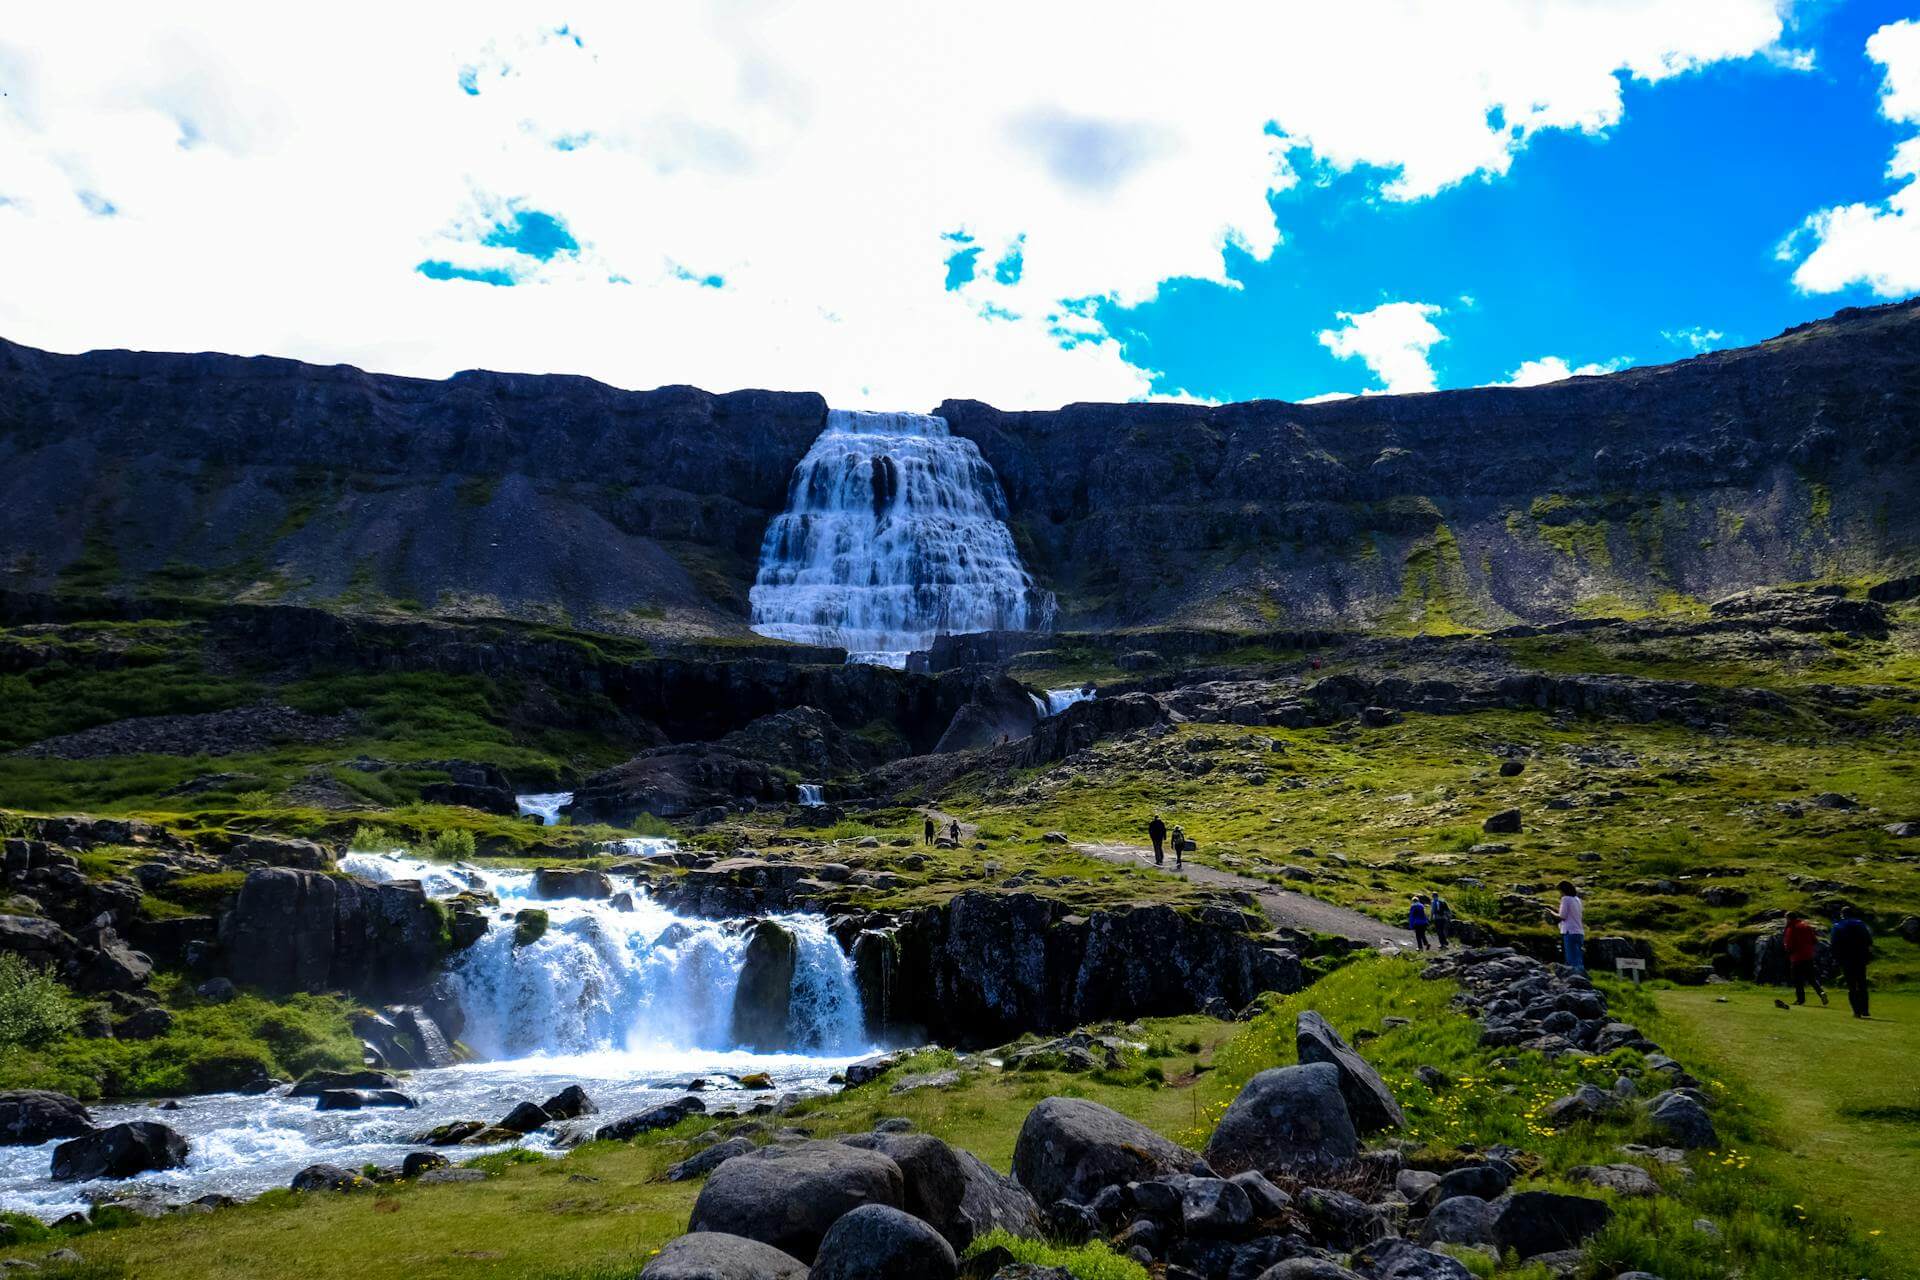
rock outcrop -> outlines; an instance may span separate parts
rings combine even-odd
[[[431,978],[442,956],[442,916],[417,881],[370,882],[279,866],[250,871],[232,907],[220,921],[222,959],[232,979],[279,994],[344,989],[376,994],[413,990]]]

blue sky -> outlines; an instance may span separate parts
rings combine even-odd
[[[1094,24],[1076,7],[987,0],[962,8],[761,0],[745,7],[532,0],[525,7],[405,7],[386,13],[377,43],[351,21],[312,24],[266,6],[211,23],[149,5],[104,26],[65,6],[28,6],[0,34],[0,334],[54,350],[124,347],[278,354],[438,378],[469,367],[586,374],[617,385],[818,389],[839,405],[917,409],[960,395],[1019,409],[1098,399],[1312,397],[1530,381],[1652,363],[1765,338],[1796,322],[1920,291],[1920,13],[1889,0],[1220,0],[1203,25],[1161,0],[1110,0]],[[339,92],[338,66],[361,69],[355,93]],[[983,56],[981,31],[1018,31]]]

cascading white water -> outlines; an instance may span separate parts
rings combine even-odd
[[[1046,715],[1056,715],[1078,702],[1090,700],[1095,697],[1095,690],[1091,685],[1057,689],[1046,690]]]
[[[797,784],[798,804],[809,807],[817,807],[825,804],[824,795],[824,787],[820,784]]]
[[[551,826],[559,824],[559,811],[572,802],[573,792],[544,793],[519,794],[515,796],[516,808],[521,815],[538,817],[542,825]]]
[[[952,435],[944,418],[928,415],[832,410],[825,429],[793,471],[786,511],[771,522],[764,537],[756,583],[750,592],[753,630],[774,638],[846,648],[850,660],[903,666],[908,652],[929,647],[935,635],[1047,626],[1048,603],[1023,566],[1006,523],[1006,504],[997,478],[972,441]]]
[[[680,1050],[730,1050],[734,994],[748,941],[741,921],[713,921],[678,916],[653,901],[637,881],[615,876],[615,898],[535,898],[533,873],[492,871],[467,864],[437,864],[394,855],[356,853],[343,860],[342,870],[372,880],[419,879],[430,896],[446,897],[468,889],[492,893],[500,903],[487,934],[454,959],[447,975],[467,1021],[461,1038],[484,1058],[503,1059],[542,1054],[634,1053],[655,1057]],[[849,1055],[867,1048],[850,963],[818,915],[795,914],[772,917],[793,935],[799,947],[788,1019],[791,1053]],[[527,906],[545,910],[550,923],[538,939],[516,947],[513,916]]]

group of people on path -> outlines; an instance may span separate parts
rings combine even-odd
[[[1422,893],[1413,895],[1408,914],[1408,926],[1414,935],[1417,950],[1429,950],[1428,929],[1432,929],[1439,950],[1450,946],[1450,937],[1454,921],[1452,907],[1436,888],[1431,894]]]
[[[1160,815],[1156,812],[1147,826],[1147,833],[1151,842],[1156,866],[1164,865],[1165,847],[1170,839],[1174,854],[1176,871],[1182,868],[1187,844],[1183,827],[1176,825],[1169,829]]]
[[[1857,907],[1849,905],[1843,908],[1829,935],[1829,953],[1843,975],[1853,1016],[1862,1020],[1870,1017],[1867,967],[1872,957],[1872,933]],[[1796,991],[1795,1005],[1806,1004],[1806,988],[1810,984],[1823,1006],[1829,1002],[1817,971],[1818,935],[1816,928],[1800,911],[1788,912],[1783,938],[1783,945],[1789,968],[1789,979]]]
[[[924,819],[924,844],[931,846],[935,843],[938,834],[938,830],[934,816],[929,812]],[[947,838],[957,846],[960,840],[961,828],[957,819],[950,819],[947,830]]]

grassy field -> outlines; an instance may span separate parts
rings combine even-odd
[[[1843,991],[1834,991],[1830,1007],[1813,1003],[1784,1012],[1775,1007],[1773,989],[1737,988],[1662,991],[1656,998],[1663,1015],[1685,1035],[1674,1038],[1676,1050],[1711,1060],[1721,1077],[1738,1078],[1760,1103],[1759,1112],[1775,1143],[1763,1163],[1807,1187],[1820,1204],[1847,1212],[1863,1229],[1883,1232],[1882,1247],[1910,1273],[1920,1272],[1920,1217],[1913,1209],[1920,1196],[1920,1074],[1920,991],[1875,991],[1871,1021],[1851,1018]]]
[[[1415,1164],[1441,1161],[1465,1143],[1511,1142],[1535,1156],[1524,1185],[1579,1190],[1563,1180],[1572,1165],[1616,1160],[1618,1144],[1650,1137],[1643,1121],[1622,1118],[1556,1131],[1538,1121],[1534,1105],[1634,1065],[1632,1053],[1560,1061],[1479,1048],[1477,1027],[1450,1008],[1451,985],[1424,981],[1410,960],[1373,958],[1352,964],[1244,1025],[1193,1018],[1152,1021],[1145,1026],[1151,1049],[1117,1071],[1081,1076],[977,1069],[953,1089],[889,1094],[899,1075],[953,1062],[950,1054],[925,1054],[871,1085],[805,1104],[789,1121],[822,1136],[865,1130],[881,1117],[899,1115],[1006,1170],[1024,1113],[1045,1095],[1093,1097],[1183,1142],[1198,1144],[1241,1084],[1259,1069],[1293,1062],[1293,1018],[1300,1008],[1317,1008],[1349,1033],[1379,1031],[1364,1048],[1409,1112]],[[275,1193],[240,1208],[52,1240],[12,1251],[29,1259],[62,1242],[81,1252],[83,1265],[42,1273],[71,1280],[301,1277],[364,1280],[606,1280],[630,1276],[651,1252],[683,1228],[698,1187],[657,1181],[664,1165],[686,1154],[685,1137],[715,1121],[702,1117],[631,1144],[591,1144],[560,1160],[488,1164],[497,1175],[482,1184],[392,1188],[344,1195]],[[1616,1202],[1616,1221],[1594,1241],[1583,1280],[1644,1268],[1671,1280],[1805,1280],[1865,1276],[1896,1279],[1913,1274],[1904,1257],[1867,1233],[1875,1211],[1811,1180],[1773,1127],[1768,1102],[1734,1076],[1712,1079],[1725,1150],[1695,1155],[1689,1175],[1662,1169],[1660,1197]],[[1111,1259],[1082,1251],[1062,1258],[1081,1280],[1120,1280],[1130,1274]],[[1658,1039],[1678,1032],[1647,998],[1620,996]],[[1484,1255],[1464,1254],[1476,1273],[1542,1279],[1540,1268],[1496,1267]],[[1422,1064],[1440,1068],[1452,1083],[1431,1089],[1413,1075]],[[1387,1016],[1408,1017],[1409,1025],[1382,1028]],[[1687,1226],[1701,1218],[1714,1224],[1711,1234]]]

